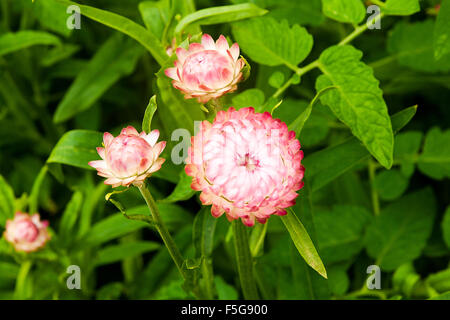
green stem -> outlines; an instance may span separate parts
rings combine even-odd
[[[32,261],[30,260],[25,260],[21,265],[16,281],[16,285],[15,289],[14,298],[18,300],[23,300],[27,298],[26,295],[26,290],[25,286],[27,277],[32,266]]]
[[[375,181],[376,165],[372,159],[369,159],[368,166],[368,172],[370,181],[371,191],[372,204],[373,206],[374,215],[377,216],[380,214],[380,206],[378,194],[375,187]]]
[[[253,273],[253,259],[249,248],[247,231],[241,221],[235,219],[232,223],[235,247],[238,268],[239,276],[244,297],[247,300],[255,300],[259,299],[257,288]]]
[[[355,29],[354,31],[341,41],[338,45],[341,46],[345,45],[349,43],[355,39],[357,37],[363,33],[368,29],[368,27],[367,23],[364,23],[364,24],[356,28]],[[376,20],[373,22],[376,22],[380,20],[384,15],[384,13],[380,13],[374,20]]]
[[[165,225],[162,220],[158,209],[155,201],[152,196],[150,192],[145,185],[138,187],[141,193],[147,204],[153,219],[155,223],[155,226],[168,250],[180,273],[186,279],[186,273],[183,266],[184,259]]]

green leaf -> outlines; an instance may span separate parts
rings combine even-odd
[[[434,179],[440,180],[450,177],[450,130],[442,131],[437,127],[433,127],[426,135],[422,154],[418,157],[418,167],[420,171]]]
[[[450,206],[448,206],[446,211],[441,225],[442,229],[443,235],[444,240],[448,248],[450,248]]]
[[[309,266],[319,273],[322,277],[327,278],[327,273],[324,266],[322,261],[307,231],[303,225],[297,217],[295,213],[292,209],[289,209],[287,215],[280,217],[289,233],[293,242],[297,249],[300,254]]]
[[[423,137],[422,132],[418,131],[409,131],[402,133],[398,134],[395,138],[394,149],[394,161],[400,163],[401,167],[401,172],[404,176],[409,177],[414,173],[415,167],[415,160],[419,151]]]
[[[419,71],[427,72],[450,71],[450,58],[443,58],[439,61],[435,60],[433,44],[433,34],[435,24],[433,20],[424,20],[426,21],[412,23],[402,22],[398,23],[390,34],[388,40],[388,50],[397,60],[400,65]],[[414,33],[414,37],[410,36]]]
[[[234,24],[232,28],[233,35],[245,53],[254,61],[265,65],[272,66],[285,65],[293,70],[297,71],[297,65],[305,59],[309,54],[313,45],[313,39],[306,29],[297,25],[290,27],[287,21],[278,22],[272,18],[259,17],[251,19]]]
[[[63,135],[52,151],[47,161],[50,164],[63,164],[88,169],[94,169],[87,164],[93,160],[100,159],[95,148],[101,146],[103,135],[99,132],[84,130],[74,130],[68,132]]]
[[[0,56],[7,54],[36,45],[61,45],[59,38],[49,33],[41,31],[31,31],[25,30],[12,33],[7,33],[0,36]]]
[[[167,197],[166,198],[159,201],[159,202],[166,203],[171,203],[179,201],[184,201],[189,199],[193,196],[195,195],[195,191],[191,189],[192,177],[188,176],[185,172],[184,170],[181,170],[179,175],[179,179],[177,184],[175,188],[171,194]]]
[[[324,22],[325,18],[322,12],[322,7],[321,0],[302,0],[298,1],[286,0],[254,0],[257,5],[262,6],[269,10],[268,16],[274,18],[279,21],[286,19],[291,24],[318,26]]]
[[[148,30],[149,30],[153,33],[160,39],[162,38],[165,28],[169,20],[169,14],[170,9],[168,6],[169,1],[144,1],[139,3],[139,10],[141,14],[143,20]]]
[[[16,279],[19,272],[19,266],[16,264],[11,263],[7,262],[0,261],[0,279],[4,280],[9,279],[15,280]]]
[[[83,201],[83,196],[82,192],[78,191],[73,194],[71,199],[67,205],[62,216],[59,227],[58,232],[59,230],[59,236],[62,240],[64,242],[71,238],[74,233],[74,227],[76,222],[78,218],[82,207]]]
[[[222,277],[218,276],[214,277],[214,281],[216,288],[219,300],[237,300],[238,298],[238,293],[234,287],[225,282]]]
[[[364,5],[361,0],[322,0],[322,7],[324,15],[330,18],[340,22],[346,23],[359,24],[364,18],[366,14],[366,10]]]
[[[272,87],[277,89],[282,87],[283,83],[284,85],[285,78],[283,73],[279,71],[275,71],[270,77],[268,81],[269,85]]]
[[[88,247],[96,246],[109,241],[120,237],[143,228],[147,226],[147,224],[143,222],[139,221],[126,219],[121,213],[110,216],[93,225],[84,237],[77,241],[77,249],[85,249]]]
[[[2,176],[0,174],[0,225],[1,227],[5,226],[6,220],[14,217],[14,212],[15,208],[14,203],[15,199],[13,190]]]
[[[38,212],[38,208],[39,196],[40,191],[45,178],[48,170],[48,166],[44,166],[40,171],[33,184],[29,198],[29,211],[30,213],[34,213]]]
[[[39,21],[41,25],[49,29],[62,35],[67,37],[71,34],[72,30],[67,27],[67,19],[69,18],[69,14],[67,12],[67,6],[57,1],[53,0],[40,0],[38,1],[34,1],[34,5],[33,12]]]
[[[144,254],[145,253],[157,250],[162,246],[158,242],[145,241],[137,241],[135,242],[126,242],[116,245],[111,245],[104,248],[98,251],[97,256],[94,262],[95,266],[100,266],[117,262],[129,258]]]
[[[151,125],[154,114],[157,109],[156,96],[157,95],[152,96],[147,106],[142,123],[142,131],[146,132],[147,134],[151,132]]]
[[[58,106],[54,116],[54,122],[59,123],[68,120],[76,114],[89,108],[115,83],[121,78],[131,73],[134,69],[139,58],[145,51],[133,41],[119,34],[115,34],[104,43],[88,64],[78,75]]]
[[[413,291],[414,287],[420,279],[420,275],[416,273],[416,272],[412,263],[407,263],[400,266],[395,272],[392,279],[394,288],[405,294],[408,297],[410,297]]]
[[[310,182],[312,190],[316,191],[354,167],[359,163],[368,159],[369,155],[366,148],[363,147],[357,139],[353,137],[340,144],[332,146],[309,155],[305,158],[302,162],[306,169],[305,173]],[[416,112],[417,107],[410,107],[399,112],[392,116],[391,119],[394,132],[398,131],[410,121]]]
[[[96,294],[96,300],[118,300],[123,292],[125,288],[124,289],[124,284],[120,282],[111,282],[99,288]]]
[[[434,45],[434,53],[436,60],[440,61],[439,60],[450,53],[450,0],[443,0],[441,4],[434,31],[433,43]]]
[[[398,198],[405,192],[408,187],[409,181],[408,177],[405,177],[400,171],[395,169],[388,170],[384,170],[377,174],[374,181],[375,187],[381,199],[389,201],[394,200]]]
[[[333,263],[347,260],[358,254],[363,247],[363,243],[362,239],[364,234],[365,228],[371,218],[371,214],[364,207],[344,205],[335,205],[331,211],[319,210],[315,212],[313,218],[317,236],[319,250],[324,261],[327,265]]]
[[[339,265],[334,265],[328,268],[329,282],[330,291],[336,295],[341,296],[345,294],[350,286],[350,281],[349,277],[347,273],[347,266],[344,264],[337,264]]]
[[[213,250],[214,240],[214,235],[217,222],[217,218],[212,216],[209,207],[203,207],[200,211],[196,216],[194,221],[193,232],[193,239],[194,245],[196,252],[196,257],[207,257],[211,256]]]
[[[263,106],[265,100],[265,96],[262,90],[255,88],[251,88],[253,89],[248,89],[240,93],[232,98],[232,103],[236,110],[246,107],[254,107],[256,112],[260,112]]]
[[[427,188],[407,195],[383,209],[372,225],[368,228],[365,240],[367,251],[370,256],[376,260],[375,264],[380,266],[382,270],[391,271],[403,264],[412,261],[420,256],[428,238],[431,234],[436,207],[436,203],[434,195],[431,189]]]
[[[245,3],[243,4],[215,7],[199,10],[184,17],[178,24],[175,29],[175,34],[181,34],[189,24],[204,25],[227,23],[254,17],[261,16],[267,13],[268,11],[260,8],[254,4],[250,3]]]
[[[137,41],[148,50],[159,64],[162,65],[168,58],[164,48],[157,37],[149,30],[127,18],[117,14],[107,11],[65,0],[55,0],[57,1],[66,4],[67,6],[76,5],[80,8],[81,14],[91,19],[121,32],[129,36]]]
[[[362,52],[351,46],[334,46],[324,51],[321,55],[319,61],[321,70],[324,74],[317,79],[316,86],[318,91],[331,86],[337,87],[337,89],[328,91],[320,97],[323,104],[327,104],[339,119],[351,128],[353,134],[362,141],[372,155],[386,168],[391,168],[393,160],[393,145],[394,141],[392,127],[387,108],[378,80],[373,75],[373,70],[361,61]]]
[[[395,15],[404,16],[411,15],[420,11],[420,7],[419,0],[387,0],[385,4],[386,5],[382,7],[382,12],[386,13],[388,15]]]

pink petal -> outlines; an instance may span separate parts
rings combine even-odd
[[[216,46],[217,50],[225,52],[229,49],[229,45],[226,39],[222,34],[216,42]]]
[[[114,136],[108,132],[105,132],[103,136],[103,143],[106,148],[111,142],[114,138]]]
[[[153,147],[154,147],[158,139],[160,134],[159,130],[156,129],[152,131],[147,135],[143,138]]]
[[[96,148],[97,152],[102,159],[105,159],[105,148],[99,147]]]
[[[180,80],[178,76],[177,68],[169,68],[165,70],[165,75],[174,80]]]
[[[189,52],[185,49],[181,47],[178,47],[176,50],[176,52],[178,59],[182,66],[183,63],[184,65],[184,62],[189,54]]]
[[[127,128],[122,129],[121,133],[119,134],[124,135],[136,135],[136,136],[140,134],[138,132],[134,127],[130,126],[125,127]]]
[[[212,37],[208,34],[203,34],[201,42],[202,44],[206,50],[215,50],[216,48],[215,42],[214,41]]]
[[[237,61],[239,57],[240,53],[240,49],[238,43],[234,43],[229,50],[234,61]]]

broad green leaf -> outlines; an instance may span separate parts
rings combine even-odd
[[[111,282],[99,288],[96,294],[96,300],[118,300],[123,292],[124,290],[124,284],[120,282]]]
[[[414,287],[420,279],[420,275],[416,273],[416,272],[412,263],[407,263],[402,265],[395,271],[392,279],[394,288],[398,290],[402,293],[409,297],[413,291]]]
[[[261,16],[267,13],[267,10],[262,9],[251,3],[245,3],[243,4],[215,7],[199,10],[184,17],[178,24],[175,29],[175,34],[181,34],[189,24],[204,25],[227,23],[254,17]]]
[[[33,31],[26,30],[13,33],[6,33],[0,36],[0,56],[11,53],[15,51],[27,48],[31,46],[38,45],[61,45],[59,38],[49,33],[41,31]]]
[[[9,279],[13,280],[16,279],[19,272],[19,265],[7,262],[0,261],[0,279],[4,280]]]
[[[216,288],[219,300],[237,300],[238,298],[238,293],[235,288],[231,285],[225,282],[222,277],[218,276],[214,277],[214,281]]]
[[[63,164],[88,169],[94,169],[88,165],[89,161],[100,159],[95,148],[101,146],[103,135],[99,132],[84,130],[73,130],[64,134],[52,151],[47,161],[50,164]]]
[[[178,182],[175,188],[171,194],[167,197],[164,199],[160,200],[160,202],[169,203],[180,201],[184,201],[190,199],[195,193],[195,191],[191,189],[192,177],[188,176],[183,169],[182,171],[181,169],[179,176]]]
[[[240,22],[233,25],[232,30],[234,36],[244,52],[253,60],[258,63],[270,66],[286,65],[293,70],[297,70],[297,65],[305,59],[309,54],[313,45],[313,39],[306,29],[297,25],[290,27],[287,21],[278,22],[272,18],[259,17]]]
[[[422,154],[418,157],[418,167],[420,171],[434,179],[441,180],[445,178],[450,178],[450,130],[442,131],[437,127],[433,127],[426,135]]]
[[[49,29],[62,35],[67,37],[71,34],[72,30],[67,27],[67,21],[70,15],[67,12],[67,6],[57,1],[53,0],[39,0],[33,2],[34,6],[32,9],[34,14],[39,21],[41,25]]]
[[[393,145],[394,141],[391,122],[388,113],[387,107],[380,89],[378,80],[373,75],[373,70],[361,61],[362,52],[351,46],[334,46],[324,51],[321,55],[319,60],[321,72],[325,73],[317,79],[316,86],[318,91],[331,86],[338,88],[328,91],[321,96],[322,103],[327,104],[339,119],[351,128],[353,134],[362,141],[372,155],[386,168],[391,168],[393,160]]]
[[[151,132],[151,125],[154,114],[157,109],[156,96],[157,95],[152,96],[147,106],[142,123],[142,131],[146,132],[147,134]]]
[[[428,238],[431,234],[436,207],[436,201],[433,192],[428,188],[415,192],[407,195],[393,203],[382,209],[381,214],[377,216],[372,225],[368,228],[365,240],[367,251],[370,256],[376,260],[375,264],[380,266],[381,270],[391,271],[403,264],[412,261],[420,256]]]
[[[137,41],[148,50],[159,64],[162,65],[168,58],[164,48],[155,34],[129,19],[117,14],[107,11],[65,0],[55,0],[57,1],[66,4],[67,6],[76,5],[80,8],[81,14],[91,19],[121,32],[129,36]]]
[[[328,268],[329,282],[330,291],[336,295],[341,296],[345,294],[350,286],[350,279],[347,273],[347,265],[343,264],[332,265],[332,266]]]
[[[0,174],[0,225],[2,228],[5,224],[7,219],[13,218],[14,214],[15,207],[14,203],[15,199],[13,190],[2,176]]]
[[[443,235],[444,240],[448,248],[450,248],[450,206],[448,206],[446,211],[441,225],[442,229]]]
[[[246,107],[254,107],[257,112],[263,111],[262,110],[265,99],[265,96],[262,90],[255,88],[251,88],[253,89],[248,89],[240,93],[232,98],[232,106],[237,110]]]
[[[327,148],[314,153],[307,156],[302,162],[306,169],[305,173],[309,180],[313,191],[318,190],[344,173],[353,168],[359,163],[368,159],[370,155],[357,139],[353,137],[343,143],[333,146]],[[399,112],[392,116],[391,119],[394,132],[398,131],[406,125],[412,118],[416,114],[417,107],[410,107]]]
[[[381,199],[390,201],[398,198],[405,192],[408,187],[409,181],[408,177],[404,176],[399,170],[395,169],[389,170],[384,170],[378,173],[375,178],[374,184],[377,191]]]
[[[420,11],[420,7],[419,0],[387,0],[385,4],[386,5],[382,7],[382,12],[386,13],[388,15],[397,15],[402,16],[411,15]]]
[[[448,268],[444,270],[430,275],[426,278],[426,283],[438,292],[446,292],[450,290],[450,268]]]
[[[58,106],[54,116],[54,121],[58,123],[68,120],[76,114],[89,108],[115,83],[121,78],[131,73],[134,69],[139,58],[145,51],[133,41],[119,34],[114,34],[110,39],[106,41],[96,53],[87,66],[78,75]]]
[[[266,5],[265,6],[269,11],[268,16],[280,21],[284,19],[288,20],[290,24],[309,25],[316,26],[322,24],[325,19],[322,13],[322,9],[321,0],[298,0],[294,1],[290,0],[259,0]],[[259,1],[255,3],[259,5]]]
[[[144,1],[139,3],[139,10],[141,14],[143,20],[147,28],[152,32],[160,39],[162,38],[165,28],[169,20],[170,10],[168,1]]]
[[[289,233],[293,242],[297,249],[300,254],[309,266],[319,273],[322,277],[327,278],[327,273],[320,257],[307,231],[303,225],[297,217],[295,213],[292,209],[289,209],[287,215],[280,217]]]
[[[429,300],[450,300],[450,291],[436,296],[431,297]]]
[[[366,14],[365,6],[361,0],[322,0],[322,6],[324,15],[330,18],[340,22],[346,23],[359,24],[364,18]]]
[[[145,241],[136,241],[134,242],[127,242],[116,245],[112,245],[105,247],[98,251],[94,264],[98,266],[114,263],[128,258],[137,256],[149,252],[157,250],[162,246],[158,242]]]
[[[429,72],[450,71],[450,55],[447,59],[447,55],[439,61],[435,61],[433,43],[434,21],[429,19],[421,22],[410,23],[404,22],[398,23],[390,34],[388,40],[388,50],[391,55],[396,58],[400,65],[419,71]],[[410,36],[414,33],[414,37]]]
[[[450,53],[450,0],[443,0],[441,4],[434,31],[433,46],[434,44],[434,56],[438,61],[442,58]]]
[[[402,133],[398,134],[395,138],[394,149],[394,161],[400,163],[401,168],[401,172],[404,176],[409,177],[414,173],[415,167],[415,160],[419,151],[423,137],[422,132],[418,131],[409,131]]]
[[[324,261],[327,265],[333,263],[347,260],[356,255],[363,247],[363,243],[362,239],[364,234],[365,228],[371,218],[370,213],[363,207],[344,205],[335,205],[332,210],[317,210],[314,214],[313,218],[317,236],[319,250]]]
[[[270,77],[268,81],[269,85],[274,88],[278,89],[281,88],[285,81],[285,77],[283,73],[279,71],[275,71]]]

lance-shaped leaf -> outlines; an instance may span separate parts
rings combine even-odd
[[[0,175],[0,226],[4,226],[6,221],[6,220],[12,218],[14,215],[14,199],[15,201],[14,193],[12,189],[3,177],[3,176]]]
[[[0,36],[0,56],[35,45],[60,45],[61,43],[58,37],[46,32],[40,31],[30,31],[26,30],[13,33],[7,33]]]
[[[320,68],[323,73],[317,80],[316,87],[318,91],[334,85],[336,89],[328,91],[321,96],[321,101],[330,107],[336,116],[351,129],[353,134],[362,141],[369,151],[384,167],[388,168],[392,167],[394,137],[388,112],[378,80],[373,75],[373,70],[361,61],[362,52],[351,46],[334,46],[324,51],[321,55],[319,61]]]
[[[152,96],[147,106],[142,123],[142,131],[146,132],[147,134],[151,132],[151,124],[155,111],[156,113],[157,108],[156,95],[155,95],[153,96]]]
[[[327,274],[323,263],[309,235],[307,231],[303,225],[297,217],[295,213],[292,209],[289,209],[287,215],[281,217],[282,220],[291,237],[292,240],[301,256],[302,256],[309,266],[319,273],[322,277],[327,278]]]
[[[208,25],[224,23],[236,21],[263,15],[269,11],[260,8],[254,4],[250,3],[243,3],[243,4],[215,7],[200,10],[188,15],[181,20],[176,27],[175,33],[181,33],[189,24]]]

